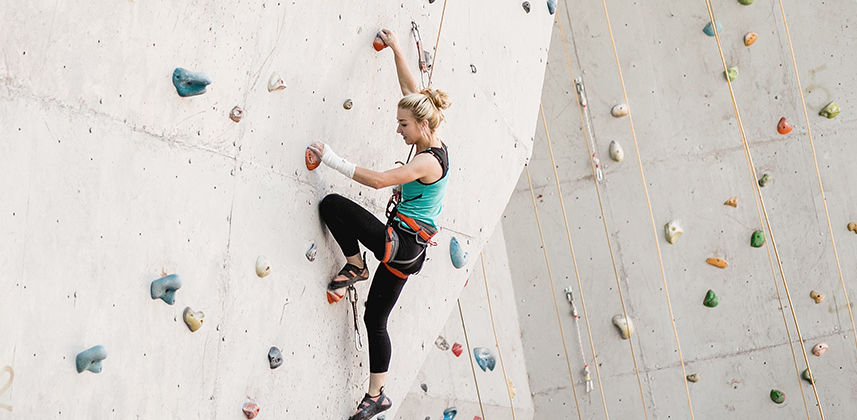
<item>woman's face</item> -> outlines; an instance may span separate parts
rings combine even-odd
[[[423,121],[422,123],[417,123],[411,111],[403,108],[398,108],[397,115],[398,125],[396,133],[401,134],[406,144],[410,145],[414,144],[423,139],[425,130],[427,127],[427,121]],[[421,131],[421,126],[426,126],[422,129]]]

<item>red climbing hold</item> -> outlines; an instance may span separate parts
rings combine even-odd
[[[329,304],[333,304],[338,302],[345,297],[345,294],[340,295],[336,293],[337,292],[330,290],[326,291],[327,295],[327,299]]]
[[[380,35],[376,35],[376,36],[373,42],[373,46],[376,51],[380,51],[387,47],[387,44],[381,39]]]
[[[245,415],[248,419],[252,419],[256,417],[259,413],[260,409],[256,403],[248,402],[244,404],[243,409],[242,409]]]
[[[319,166],[321,162],[315,154],[308,147],[305,152],[305,162],[307,169],[311,171],[315,169]]]
[[[791,132],[793,128],[794,127],[789,124],[788,124],[786,119],[787,118],[783,117],[779,120],[777,127],[777,131],[781,134],[785,135]]]
[[[463,349],[461,345],[462,344],[457,343],[454,343],[451,350],[457,358],[458,357],[462,354]]]

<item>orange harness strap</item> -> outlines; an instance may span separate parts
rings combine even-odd
[[[395,269],[388,264],[387,263],[383,263],[384,266],[392,273],[398,277],[402,279],[408,279],[409,275],[405,274],[400,271],[396,269]]]

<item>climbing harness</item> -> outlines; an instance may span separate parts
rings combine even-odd
[[[426,88],[425,77],[430,71],[433,64],[433,59],[432,55],[429,51],[424,49],[421,38],[418,25],[412,19],[411,24],[412,26],[411,31],[416,44],[418,55],[418,63],[420,74],[421,86],[424,90]]]
[[[359,328],[358,317],[358,311],[357,306],[358,296],[356,288],[352,285],[347,288],[348,299],[351,304],[352,308],[354,329],[355,339],[355,346],[357,351],[362,351],[363,347],[362,340]]]
[[[590,371],[585,355],[585,351],[583,346],[579,323],[580,316],[574,303],[573,290],[571,286],[568,286],[564,291],[567,299],[572,309],[572,315],[575,322],[579,347],[581,352],[581,356],[583,361],[583,371],[585,379],[586,389],[587,393],[591,392],[593,388]]]
[[[574,80],[575,86],[578,96],[578,101],[583,110],[584,118],[583,124],[586,131],[591,153],[590,158],[595,171],[597,181],[603,181],[603,174],[599,159],[597,156],[597,149],[594,142],[594,135],[592,129],[592,121],[587,104],[587,98],[584,85],[581,77],[576,77]]]

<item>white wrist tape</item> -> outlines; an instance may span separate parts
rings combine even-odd
[[[338,156],[329,145],[325,144],[322,158],[322,162],[328,166],[336,170],[349,178],[353,178],[356,167],[356,165],[343,158]]]

